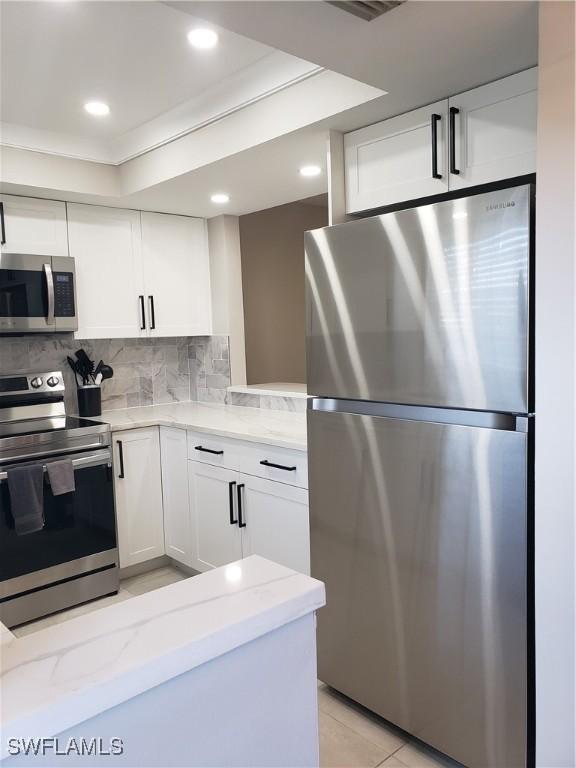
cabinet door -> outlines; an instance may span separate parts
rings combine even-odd
[[[190,512],[188,494],[188,467],[186,431],[182,429],[162,427],[160,431],[163,505],[164,515],[164,534],[166,554],[185,565],[191,565],[191,539]]]
[[[159,431],[157,427],[118,432],[113,435],[114,443],[114,455],[115,487],[120,566],[127,567],[163,555],[165,551],[164,540]]]
[[[475,89],[451,98],[449,102],[450,109],[459,111],[450,117],[453,122],[455,143],[454,164],[459,173],[450,173],[450,189],[456,189],[536,172],[537,86],[537,67]]]
[[[205,220],[182,216],[142,212],[142,241],[146,295],[147,299],[148,326],[151,335],[163,337],[170,336],[205,335],[211,333],[210,314],[210,284],[209,261]]]
[[[8,195],[0,195],[0,201],[3,205],[4,219],[4,238],[6,242],[1,245],[1,252],[16,254],[36,254],[46,256],[69,256],[66,214],[66,206],[64,202]]]
[[[140,214],[136,211],[77,204],[68,204],[68,217],[70,253],[76,260],[76,283],[79,327],[76,338],[128,338],[146,335],[143,319],[143,278],[141,254]]]
[[[429,195],[442,193],[448,191],[447,153],[446,149],[448,109],[448,102],[446,100],[344,135],[345,160],[346,208],[349,213],[380,207]],[[434,157],[437,161],[433,170]],[[433,129],[436,135],[433,143]],[[434,178],[434,169],[438,178]]]
[[[310,574],[310,546],[308,504],[308,494],[306,490],[277,482],[241,474],[239,478],[242,502],[241,517],[246,526],[242,528],[242,557],[257,554],[303,573]]]
[[[241,533],[238,526],[237,507],[237,488],[238,474],[233,471],[189,460],[189,493],[192,528],[192,549],[191,566],[201,572],[240,559],[242,555]]]

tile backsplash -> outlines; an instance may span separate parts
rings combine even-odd
[[[74,352],[82,347],[96,363],[101,359],[114,368],[114,377],[102,384],[102,406],[104,410],[191,400],[225,402],[230,376],[228,337],[224,336],[131,339],[75,340],[72,334],[0,338],[0,374],[21,370],[62,370],[65,378],[67,411],[73,413],[77,411],[76,388],[73,374],[66,361],[67,356],[74,357]]]

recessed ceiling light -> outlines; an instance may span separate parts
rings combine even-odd
[[[85,111],[94,116],[100,116],[98,117],[106,116],[110,113],[110,109],[108,105],[103,102],[95,101],[91,101],[84,104]]]
[[[187,36],[190,44],[195,48],[204,50],[214,48],[218,41],[218,35],[214,30],[207,28],[195,28],[190,31]]]
[[[312,177],[320,175],[322,171],[320,167],[316,165],[307,165],[300,168],[299,172],[301,176],[308,177]]]
[[[210,196],[212,197],[210,198],[213,203],[220,204],[224,204],[228,202],[229,202],[230,198],[228,194],[224,193],[216,193]]]

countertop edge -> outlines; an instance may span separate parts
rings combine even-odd
[[[25,737],[32,735],[54,736],[175,677],[218,658],[222,655],[257,639],[285,625],[314,612],[325,604],[325,589],[322,583],[308,577],[308,581],[301,586],[298,593],[261,611],[257,610],[244,619],[238,620],[217,630],[184,642],[181,646],[173,647],[165,653],[118,672],[112,676],[83,688],[60,693],[34,711],[7,719],[2,724],[3,736],[0,753],[0,760],[8,756],[8,738]],[[16,637],[12,642],[16,645],[21,639]],[[162,589],[171,589],[171,585]]]
[[[277,438],[272,438],[265,436],[259,437],[229,430],[200,426],[187,422],[169,419],[161,417],[157,417],[135,422],[129,422],[110,425],[111,432],[127,431],[133,429],[152,427],[156,426],[161,427],[169,427],[216,435],[223,437],[249,442],[286,448],[303,452],[307,452],[307,444],[299,442],[294,442]],[[101,416],[105,421],[105,415]]]

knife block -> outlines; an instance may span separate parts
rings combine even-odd
[[[101,415],[101,388],[97,385],[88,385],[86,386],[77,388],[78,406],[79,415],[82,417],[92,417]]]

